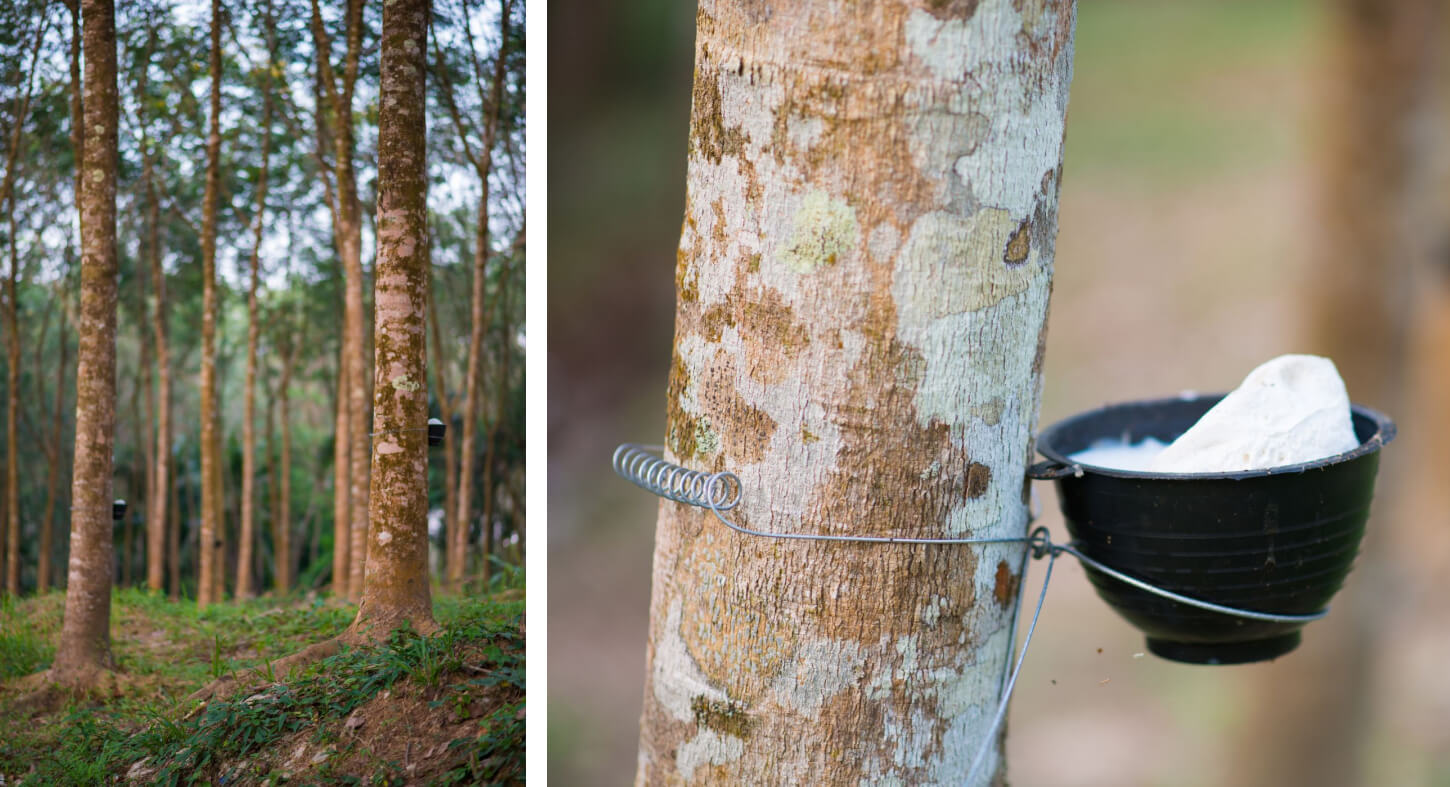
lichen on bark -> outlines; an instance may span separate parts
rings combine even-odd
[[[693,468],[738,473],[746,496],[731,516],[755,529],[859,535],[1025,537],[1027,514],[1021,493],[1040,388],[1040,351],[1052,271],[1057,192],[1075,10],[1071,2],[925,4],[903,0],[771,4],[703,1],[699,8],[686,208],[676,272],[678,298],[666,441],[669,458]],[[646,688],[638,776],[640,783],[960,783],[988,725],[1005,659],[1010,608],[998,599],[1020,579],[996,567],[1019,565],[1021,545],[893,546],[766,540],[725,531],[707,512],[666,501],[659,508]]]

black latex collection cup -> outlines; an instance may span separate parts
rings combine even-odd
[[[1076,463],[1069,457],[1103,439],[1135,443],[1149,437],[1168,443],[1177,438],[1223,397],[1219,394],[1125,403],[1079,414],[1040,431],[1036,449],[1048,459],[1028,469],[1030,478],[1053,479],[1073,545],[1083,554],[1111,568],[1165,590],[1218,605],[1279,615],[1307,615],[1323,610],[1351,570],[1367,522],[1381,448],[1396,435],[1395,425],[1387,416],[1364,407],[1352,406],[1353,427],[1360,446],[1348,452],[1313,462],[1270,469],[1228,473],[1170,474],[1110,469]],[[1303,623],[1258,621],[1192,607],[1139,589],[1083,564],[1099,595],[1119,614],[1147,635],[1148,650],[1170,660],[1200,664],[1238,664],[1272,659],[1293,650],[1300,642]]]

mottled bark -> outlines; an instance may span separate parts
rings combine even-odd
[[[474,244],[473,277],[471,296],[471,331],[461,416],[460,464],[455,529],[446,553],[446,571],[449,587],[455,591],[461,588],[466,568],[467,545],[473,510],[473,488],[475,484],[475,449],[478,417],[481,407],[483,343],[492,315],[493,304],[502,296],[502,288],[497,291],[492,303],[486,303],[486,266],[489,255],[489,175],[493,165],[493,152],[500,124],[503,83],[506,71],[508,21],[511,10],[511,0],[503,0],[500,19],[500,49],[495,65],[489,99],[481,105],[484,113],[482,137],[478,151],[471,150],[465,124],[455,106],[447,80],[440,80],[453,122],[467,158],[473,163],[480,182],[480,198],[477,210]],[[465,33],[471,43],[471,33],[465,25]]]
[[[364,322],[361,217],[353,159],[355,143],[352,108],[360,51],[363,20],[361,0],[348,0],[346,12],[347,49],[340,86],[331,66],[331,42],[324,29],[318,4],[313,0],[311,24],[321,81],[332,111],[336,200],[332,207],[337,246],[343,263],[345,279],[343,351],[349,360],[345,365],[345,388],[348,399],[349,514],[348,599],[358,600],[365,571],[368,506],[361,502],[367,500],[370,444],[363,333]]]
[[[275,60],[275,35],[270,2],[263,14],[268,44],[268,61],[265,67],[262,86],[263,104],[261,126],[262,142],[258,180],[256,186],[253,243],[249,269],[247,350],[244,393],[241,500],[236,589],[236,596],[241,599],[254,597],[252,559],[255,530],[254,520],[256,431],[255,426],[255,398],[258,346],[260,331],[257,290],[260,276],[260,257],[265,217],[271,146],[271,128],[273,105],[270,74]]]
[[[751,529],[859,535],[1025,537],[1028,523],[1024,478],[1038,406],[1074,21],[1073,3],[1017,3],[1004,0],[927,5],[904,0],[779,4],[763,14],[756,3],[704,1],[699,9],[685,217],[677,264],[677,322],[668,398],[667,456],[692,468],[738,472],[745,498],[731,516]],[[986,735],[1006,661],[1020,545],[873,545],[771,540],[734,534],[701,509],[663,501],[659,507],[638,781],[644,783],[960,784]],[[980,777],[982,784],[1004,780],[1000,736]]]
[[[81,304],[77,326],[79,339],[69,567],[65,609],[60,641],[49,675],[54,682],[77,688],[91,687],[111,664],[109,632],[113,548],[110,512],[115,393],[115,339],[117,290],[116,187],[119,113],[116,80],[116,44],[114,10],[111,0],[82,0],[84,67],[84,153],[79,208],[82,239]]]
[[[202,490],[198,585],[198,605],[204,606],[222,600],[216,589],[218,572],[224,571],[217,554],[221,541],[221,476],[217,411],[216,356],[216,325],[218,310],[218,296],[216,282],[216,228],[219,181],[221,68],[221,1],[211,0],[209,69],[210,77],[209,124],[206,145],[205,187],[203,200],[202,253],[203,303],[200,384],[201,462]]]
[[[377,638],[406,623],[423,634],[437,629],[432,616],[428,566],[427,519],[428,499],[426,429],[428,395],[425,341],[429,268],[427,219],[425,58],[429,11],[429,0],[392,0],[384,5],[381,51],[378,159],[377,252],[375,274],[376,322],[375,334],[374,443],[366,581],[352,633]]]

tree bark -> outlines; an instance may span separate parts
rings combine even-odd
[[[677,322],[668,398],[667,456],[691,468],[739,473],[745,497],[732,516],[746,527],[787,532],[934,537],[1026,537],[1026,470],[1038,407],[1074,22],[1073,3],[1014,3],[1007,0],[921,5],[904,0],[783,4],[764,15],[754,3],[705,1],[698,16],[685,217],[676,272]],[[1006,658],[1022,545],[877,545],[771,540],[726,531],[706,510],[663,501],[659,509],[638,779],[640,783],[960,783],[987,734]],[[980,783],[1003,781],[1001,737],[997,737]]]
[[[268,56],[261,89],[263,94],[261,159],[255,198],[255,219],[248,294],[248,326],[244,400],[240,528],[239,532],[236,595],[240,599],[254,597],[252,558],[253,543],[255,539],[254,520],[256,431],[255,426],[255,396],[258,342],[260,334],[257,291],[260,274],[260,248],[263,237],[271,146],[272,99],[270,74],[275,62],[275,35],[271,7],[269,2],[264,10],[264,26],[267,30]]]
[[[116,81],[116,46],[114,8],[111,0],[82,0],[84,51],[84,172],[79,200],[82,240],[81,309],[77,327],[79,336],[75,447],[73,464],[70,556],[65,610],[59,646],[48,676],[56,683],[77,688],[90,688],[111,665],[109,631],[113,541],[110,515],[112,460],[114,439],[116,302],[117,298],[116,189],[119,114]]]
[[[202,231],[203,277],[202,353],[200,378],[201,466],[202,483],[201,526],[199,546],[198,604],[203,607],[221,600],[215,589],[217,572],[224,570],[217,559],[217,548],[220,544],[220,455],[217,449],[216,323],[218,310],[215,267],[216,249],[216,224],[219,181],[221,62],[220,49],[221,1],[211,0],[209,73],[211,85]]]
[[[500,122],[503,84],[506,68],[510,0],[503,0],[500,21],[500,49],[495,64],[489,100],[482,107],[485,117],[480,149],[476,153],[470,150],[464,123],[457,111],[451,114],[466,155],[474,163],[480,182],[480,197],[475,228],[473,278],[471,297],[471,332],[465,382],[465,394],[461,412],[462,430],[457,505],[457,523],[446,555],[448,586],[456,592],[460,590],[466,570],[467,541],[471,530],[472,503],[475,469],[474,450],[483,381],[481,369],[484,339],[492,317],[492,305],[486,306],[486,265],[489,255],[489,174],[492,169],[493,151]],[[452,109],[451,93],[445,79],[442,87]],[[501,289],[495,293],[494,303],[503,296]],[[465,34],[472,37],[465,25]]]
[[[394,0],[384,5],[381,50],[378,176],[375,351],[373,483],[369,500],[371,529],[367,543],[366,581],[353,631],[376,639],[405,624],[424,634],[438,629],[432,615],[428,566],[427,517],[428,499],[426,429],[428,396],[425,339],[429,267],[428,257],[425,60],[429,12],[429,0]]]

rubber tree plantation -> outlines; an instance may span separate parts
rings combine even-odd
[[[524,593],[525,4],[516,0],[211,0],[205,1],[19,0],[0,9],[0,381],[5,424],[0,464],[0,749],[0,784],[221,782],[386,780],[392,783],[521,783],[524,777]]]

